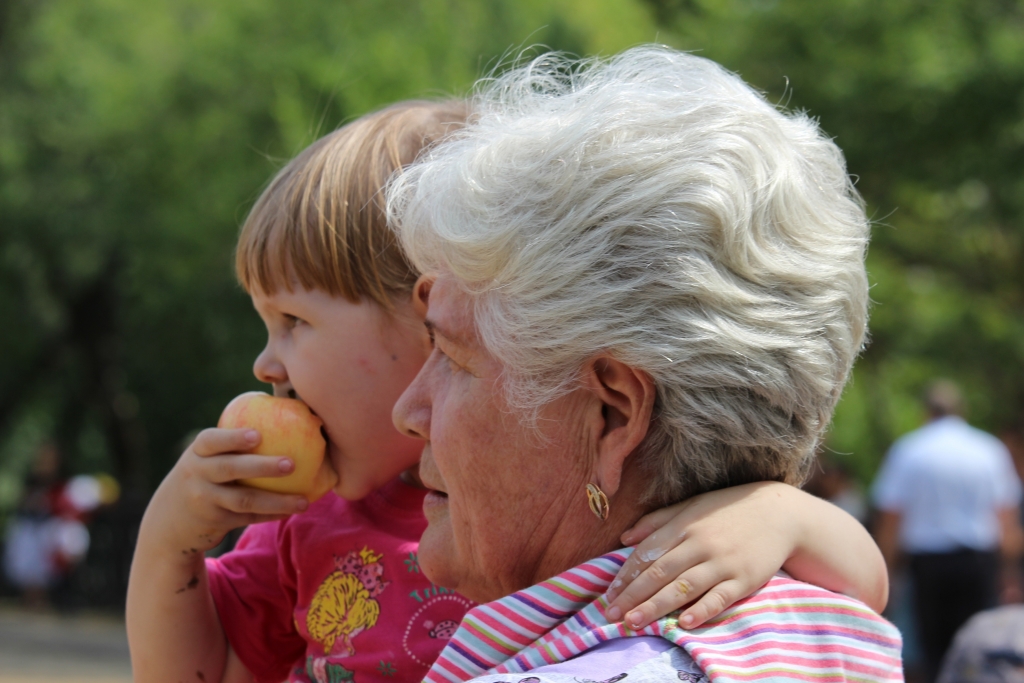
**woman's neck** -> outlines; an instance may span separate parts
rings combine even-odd
[[[552,577],[589,560],[622,547],[621,535],[649,510],[639,503],[646,491],[646,483],[633,470],[637,467],[629,467],[623,474],[619,489],[609,499],[609,514],[607,519],[601,521],[588,507],[585,488],[579,491],[580,504],[572,506],[571,514],[567,514],[548,545],[547,551],[537,565],[531,581],[512,589],[519,590]]]

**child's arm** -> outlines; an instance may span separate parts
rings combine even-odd
[[[642,542],[623,566],[609,590],[609,619],[618,620],[624,613],[626,624],[639,629],[657,618],[690,603],[678,620],[684,628],[696,627],[762,586],[782,567],[794,578],[857,598],[879,612],[887,604],[888,578],[882,554],[864,527],[842,509],[791,486],[774,482],[762,482],[713,491],[649,514],[624,533],[621,540],[626,546]]]
[[[200,434],[163,481],[148,506],[141,525],[130,576],[127,600],[127,629],[135,681],[194,681],[242,683],[252,677],[231,653],[210,592],[204,556],[231,529],[258,522],[278,519],[305,509],[308,504],[304,497],[266,492],[233,483],[240,478],[283,476],[295,468],[291,459],[237,454],[255,447],[260,436],[252,430],[207,429]]]

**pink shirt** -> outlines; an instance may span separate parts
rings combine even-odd
[[[424,492],[395,480],[359,502],[349,502],[329,493],[303,514],[280,521],[249,526],[232,552],[207,561],[211,591],[229,643],[259,683],[278,683],[284,680],[321,683],[421,681],[472,603],[447,589],[433,586],[420,571],[417,558],[418,541],[426,525],[421,511]]]

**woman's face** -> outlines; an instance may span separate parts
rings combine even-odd
[[[590,466],[587,422],[583,414],[591,404],[582,388],[545,406],[540,417],[540,433],[522,426],[502,395],[502,365],[484,349],[478,339],[469,300],[450,276],[441,276],[431,288],[426,323],[434,338],[434,349],[420,372],[396,404],[393,418],[400,431],[425,440],[419,475],[429,491],[423,507],[429,525],[420,543],[419,561],[429,579],[480,602],[495,599],[555,574],[591,556],[587,539],[594,536],[596,520],[588,509],[585,492]]]

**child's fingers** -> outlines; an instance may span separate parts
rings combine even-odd
[[[216,484],[222,484],[242,479],[284,476],[294,471],[296,465],[292,459],[285,457],[241,454],[237,455],[214,455],[205,457],[201,460],[198,468],[205,479]]]
[[[205,550],[215,547],[222,541],[224,536],[231,530],[259,523],[283,520],[295,513],[283,514],[261,514],[257,513],[243,514],[223,511],[218,521],[216,530],[202,534],[199,541]]]
[[[720,614],[741,599],[750,594],[739,580],[734,579],[721,582],[716,585],[681,614],[678,621],[680,626],[687,629],[696,628],[710,619]]]
[[[681,531],[674,534],[670,530],[663,527],[646,538],[637,547],[620,569],[606,594],[607,600],[626,612],[643,600],[647,599],[671,580],[704,559],[695,555],[697,545],[684,542],[685,532]]]
[[[651,622],[676,610],[692,602],[710,588],[716,585],[720,580],[710,563],[701,563],[681,574],[669,582],[661,581],[658,585],[662,587],[645,600],[632,609],[624,611],[623,622],[628,626],[635,629],[643,628]]]
[[[265,491],[245,486],[216,486],[210,494],[215,505],[226,511],[243,515],[289,515],[304,511],[308,506],[308,501],[303,496]]]
[[[623,566],[620,576],[615,579],[606,593],[606,598],[610,604],[610,608],[619,610],[615,615],[615,620],[642,602],[649,599],[676,578],[697,564],[699,560],[691,551],[692,546],[682,544],[656,560],[650,555],[646,555],[641,548],[637,549]]]
[[[652,512],[644,516],[622,534],[620,540],[626,546],[636,545],[661,528],[681,515],[683,511],[692,506],[698,498],[696,497]]]
[[[236,528],[266,522],[277,521],[288,518],[291,514],[250,514],[248,515],[237,515],[238,523],[233,527]]]
[[[685,502],[657,510],[644,516],[622,534],[620,539],[624,546],[630,546],[635,545],[663,526],[677,515],[685,504]]]
[[[260,435],[256,430],[248,429],[218,429],[212,428],[201,431],[190,448],[197,456],[204,457],[227,453],[240,453],[248,451],[257,445],[260,440]]]

